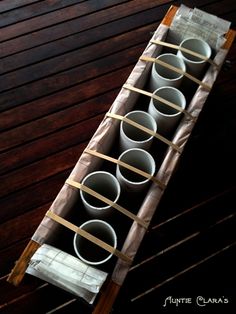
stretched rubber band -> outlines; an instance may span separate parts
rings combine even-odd
[[[115,248],[84,230],[56,214],[51,211],[47,211],[46,216],[50,218],[60,224],[72,231],[76,233],[85,238],[96,245],[102,248],[110,253],[127,262],[130,263],[132,262],[132,259]]]
[[[211,86],[208,85],[186,72],[185,72],[180,69],[169,64],[158,59],[150,57],[143,55],[140,58],[140,60],[150,62],[156,63],[171,70],[180,74],[187,77],[189,79],[193,81],[204,88],[209,91],[211,90]]]
[[[163,190],[166,186],[166,185],[154,177],[150,174],[143,171],[124,162],[120,160],[116,159],[106,155],[93,150],[87,149],[86,148],[84,152],[100,158],[114,163],[119,165],[140,175],[154,182],[160,186]]]
[[[218,69],[221,67],[215,63],[212,59],[208,58],[207,57],[203,55],[188,49],[180,46],[165,42],[158,40],[151,40],[150,42],[157,45],[160,45],[174,49],[179,50],[183,52],[187,53],[209,63],[214,66]]]
[[[105,203],[110,206],[114,208],[126,216],[135,221],[142,226],[147,229],[149,224],[142,219],[132,213],[123,207],[105,197],[93,190],[80,183],[68,178],[66,181],[66,183],[87,193],[91,195]]]
[[[139,129],[160,140],[180,153],[181,153],[181,148],[161,135],[141,125],[134,121],[129,119],[126,117],[112,113],[107,112],[106,116],[109,117],[122,121],[123,121]]]
[[[152,98],[163,103],[172,108],[173,108],[178,111],[183,113],[187,116],[193,120],[195,120],[195,119],[189,112],[177,105],[161,97],[156,95],[153,93],[137,88],[129,84],[125,84],[122,86],[126,89],[139,93]]]

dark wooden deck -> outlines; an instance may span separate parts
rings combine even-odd
[[[35,313],[92,313],[85,303],[64,291],[30,276],[26,276],[21,285],[16,288],[5,281],[7,277],[51,203],[54,199],[101,120],[113,101],[154,31],[172,3],[180,5],[180,1],[140,0],[127,1],[123,0],[87,0],[42,1],[30,0],[1,0],[0,8],[0,176],[0,313]],[[235,267],[236,263],[235,236],[236,158],[235,154],[236,120],[235,91],[236,81],[235,42],[219,76],[184,152],[179,166],[166,191],[147,234],[113,308],[113,313],[144,313],[141,308],[146,307],[145,313],[236,313]],[[197,7],[231,21],[234,29],[236,21],[236,0],[213,1],[201,0],[197,1],[182,1],[185,5]],[[204,308],[195,305],[196,296],[228,299],[228,304],[208,304]],[[168,296],[192,299],[193,304],[162,306]]]

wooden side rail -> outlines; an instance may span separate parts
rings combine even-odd
[[[110,313],[113,305],[118,294],[120,290],[121,286],[115,283],[110,279],[103,288],[101,292],[101,294],[97,304],[92,314],[106,314]]]
[[[15,266],[11,272],[7,279],[8,282],[16,286],[18,286],[22,280],[24,276],[26,270],[28,266],[30,260],[33,255],[40,246],[41,245],[32,240],[31,239],[21,255],[19,259],[16,263]]]

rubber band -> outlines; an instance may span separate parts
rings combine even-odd
[[[142,125],[138,124],[138,123],[131,120],[126,117],[112,113],[107,112],[106,116],[112,118],[122,121],[123,121],[143,131],[160,140],[169,146],[170,146],[178,152],[181,153],[181,148],[161,135],[147,128]]]
[[[202,60],[208,62],[212,65],[218,69],[220,68],[212,59],[208,58],[207,57],[203,55],[188,49],[177,45],[165,42],[158,40],[151,40],[150,42],[157,45],[160,45],[174,49],[179,50],[183,52],[187,53],[193,56],[197,57]]]
[[[145,172],[124,162],[120,160],[116,159],[106,155],[93,150],[87,149],[85,149],[84,152],[100,158],[114,163],[119,165],[140,175],[154,182],[160,186],[163,190],[166,186],[166,185],[148,173]]]
[[[156,95],[153,93],[137,88],[129,84],[125,84],[122,86],[126,89],[139,93],[152,98],[163,103],[172,108],[173,108],[178,111],[183,113],[187,116],[193,120],[195,120],[195,119],[189,112],[177,105],[161,97]]]
[[[91,242],[107,251],[112,254],[125,261],[125,262],[132,263],[132,259],[115,248],[103,241],[91,234],[86,231],[75,225],[63,218],[49,210],[46,214],[45,216],[49,217],[50,218],[56,222],[62,225],[72,231],[76,233],[85,238]]]
[[[150,57],[143,55],[140,58],[140,60],[145,61],[156,63],[158,64],[182,75],[185,76],[199,85],[203,87],[207,90],[209,91],[211,90],[211,86],[208,85],[186,72],[182,71],[182,70],[167,63],[155,58]]]
[[[126,216],[135,221],[146,229],[147,229],[149,224],[142,219],[132,213],[123,207],[105,197],[93,190],[80,183],[68,178],[66,181],[66,183],[87,193],[90,195],[91,195],[110,206],[114,208]]]

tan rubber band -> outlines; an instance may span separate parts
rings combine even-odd
[[[135,87],[129,84],[124,84],[123,87],[127,89],[144,95],[152,98],[165,104],[170,107],[175,109],[178,111],[183,113],[187,116],[193,120],[195,120],[195,118],[189,113],[184,109],[169,101],[161,97],[149,92]]]
[[[100,158],[114,163],[119,165],[140,175],[154,182],[160,186],[163,189],[167,186],[161,182],[157,179],[148,173],[145,172],[122,161],[111,157],[93,150],[87,149],[85,149],[84,152]]]
[[[126,209],[121,206],[98,193],[82,184],[68,178],[66,181],[66,183],[87,193],[95,197],[105,203],[114,208],[126,216],[135,221],[142,226],[147,229],[149,224],[142,219],[132,213]]]
[[[130,263],[132,262],[132,259],[118,250],[96,237],[84,230],[77,226],[73,224],[49,210],[48,212],[47,210],[46,216],[67,228],[83,237],[102,248],[110,253],[127,262]]]
[[[140,58],[140,60],[144,61],[148,61],[162,65],[162,66],[174,71],[180,74],[185,76],[199,85],[203,87],[207,90],[210,91],[212,87],[199,80],[193,76],[189,74],[186,72],[182,71],[182,70],[167,63],[162,61],[155,58],[150,57],[143,55]]]
[[[205,56],[183,47],[169,43],[158,40],[151,40],[150,42],[157,45],[160,45],[171,48],[185,52],[191,55],[199,58],[203,60],[204,61],[208,62],[212,65],[219,69],[219,65],[216,64],[212,59],[208,58]]]
[[[123,121],[143,131],[160,140],[180,153],[181,153],[181,148],[161,135],[131,120],[123,116],[108,112],[105,116],[110,117],[118,120]]]

